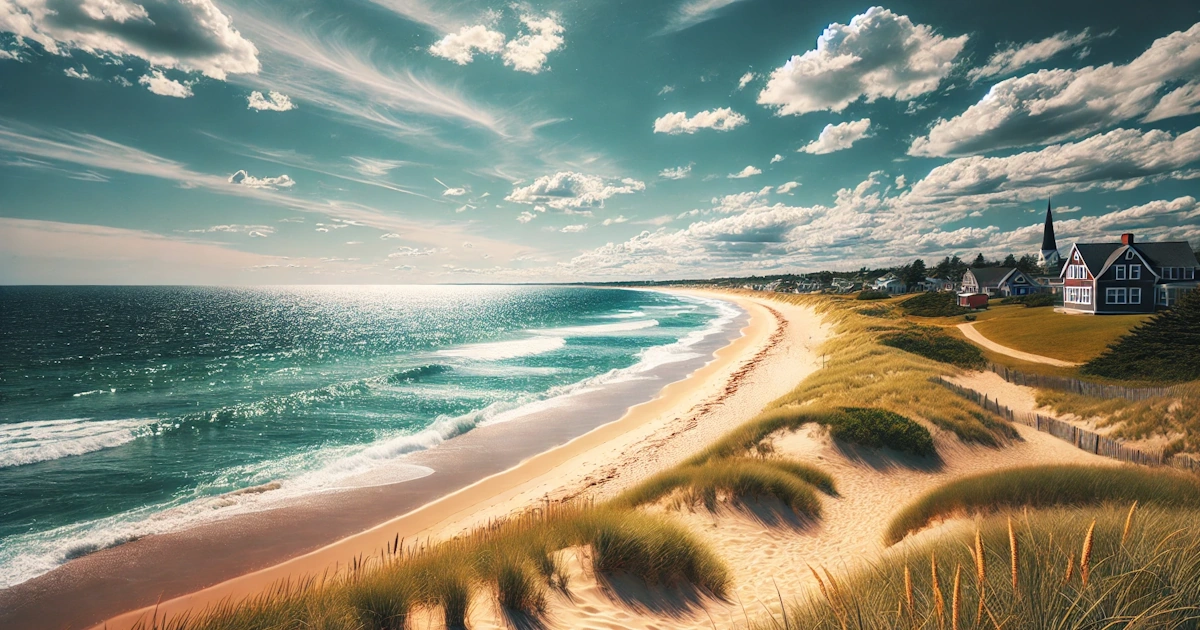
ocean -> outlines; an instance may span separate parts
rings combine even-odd
[[[735,334],[744,313],[722,301],[648,291],[585,288],[481,286],[356,286],[239,288],[173,287],[0,287],[0,589],[23,582],[79,556],[146,535],[176,531],[195,524],[266,509],[319,493],[419,478],[433,471],[404,461],[407,453],[432,448],[479,425],[516,421],[552,407],[569,417],[572,398],[608,391],[632,398],[622,408],[644,401],[665,384],[702,365]]]

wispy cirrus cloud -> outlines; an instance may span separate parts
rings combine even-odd
[[[659,34],[667,34],[681,31],[719,16],[722,10],[731,5],[745,0],[684,0],[669,14],[667,22]]]

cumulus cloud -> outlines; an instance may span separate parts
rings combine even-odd
[[[1039,150],[1002,157],[975,156],[956,159],[933,169],[925,178],[913,184],[906,198],[909,204],[943,203],[963,206],[996,201],[1027,201],[1065,192],[1098,189],[1125,190],[1173,176],[1191,177],[1188,173],[1178,171],[1200,160],[1200,127],[1176,136],[1166,131],[1118,129],[1073,143],[1052,145]]]
[[[687,165],[674,168],[669,168],[661,170],[658,175],[661,179],[677,180],[687,178],[690,174],[693,164],[689,164]]]
[[[868,135],[871,122],[868,118],[859,120],[846,122],[835,125],[829,123],[824,127],[817,140],[811,142],[800,150],[805,153],[816,154],[826,154],[850,148],[854,143]]]
[[[522,187],[515,187],[509,195],[505,197],[506,201],[533,205],[538,204],[561,210],[569,211],[573,209],[603,207],[606,199],[618,194],[631,194],[645,189],[645,183],[631,178],[625,178],[618,181],[571,171],[561,171],[554,174],[540,177],[528,186]]]
[[[445,251],[445,248],[419,248],[408,246],[404,246],[398,248],[387,256],[389,259],[430,256],[441,251]]]
[[[258,178],[250,175],[244,170],[240,170],[232,174],[228,179],[228,183],[254,188],[268,189],[285,188],[290,188],[295,184],[294,180],[285,174],[275,177]],[[337,227],[344,227],[344,224]]]
[[[756,78],[756,75],[752,72],[747,72],[739,78],[737,89],[739,91],[745,88],[750,82]]]
[[[165,1],[161,0],[138,3],[127,0],[80,0],[72,2],[37,0],[8,0],[0,11],[0,30],[12,33],[20,38],[38,43],[52,54],[66,54],[74,49],[97,55],[106,54],[137,57],[157,67],[200,72],[211,78],[223,80],[230,74],[254,74],[260,70],[257,48],[234,28],[230,19],[210,0]]]
[[[745,166],[745,168],[738,172],[727,175],[728,178],[737,179],[748,178],[762,173],[761,170],[751,165]]]
[[[701,111],[689,118],[686,112],[676,112],[667,114],[655,120],[654,125],[654,133],[676,134],[685,133],[691,134],[702,129],[713,129],[719,131],[729,131],[749,122],[746,117],[728,108],[717,108],[719,109]]]
[[[906,187],[907,181],[905,175],[901,174],[895,178],[894,182],[894,186],[898,189],[902,189]]]
[[[155,70],[151,74],[140,77],[138,82],[142,85],[146,86],[149,91],[158,95],[179,98],[188,98],[194,95],[189,84],[182,83],[168,78],[161,71]]]
[[[793,181],[790,181],[778,186],[775,190],[776,193],[781,194],[789,194],[801,185],[797,182]]]
[[[522,211],[517,217],[517,221],[523,224],[528,223],[536,218],[537,215],[531,212],[527,211]]]
[[[620,224],[625,223],[629,221],[624,215],[619,215],[618,217],[605,219],[601,222],[603,226],[608,226]]]
[[[85,66],[81,66],[81,71],[74,68],[68,68],[64,70],[64,75],[68,77],[83,80],[95,80],[95,77],[90,74]]]
[[[562,35],[564,28],[557,20],[557,15],[551,14],[540,18],[530,15],[522,15],[520,19],[529,32],[522,35],[506,44],[503,53],[504,63],[519,71],[536,74],[544,69],[548,54],[562,48],[564,41]]]
[[[252,91],[248,97],[248,108],[260,111],[272,111],[281,112],[295,109],[296,107],[289,97],[279,92],[271,91],[266,95],[259,91]]]
[[[462,26],[459,32],[448,34],[428,48],[430,53],[436,56],[444,58],[460,65],[466,65],[472,61],[476,52],[491,54],[498,54],[503,51],[506,38],[504,34],[490,29],[483,25]]]
[[[586,230],[588,226],[585,224],[576,224],[572,225],[568,225],[563,227],[559,230],[562,233],[576,233],[581,232]]]
[[[771,165],[776,163],[781,162],[786,158],[780,154],[775,154],[770,161]]]
[[[873,7],[864,13],[854,17],[848,25],[832,23],[817,40],[816,48],[796,56],[771,73],[768,83],[758,96],[758,103],[775,108],[778,115],[798,115],[815,111],[828,110],[838,112],[861,98],[871,103],[879,98],[906,100],[933,91],[949,72],[967,40],[967,36],[949,38],[938,35],[928,26],[914,24],[908,17],[880,7]]]
[[[994,53],[984,66],[971,69],[967,76],[973,82],[986,78],[1013,73],[1026,66],[1043,62],[1060,53],[1082,45],[1091,39],[1087,28],[1081,32],[1071,36],[1066,30],[1036,42],[1030,42],[1020,45],[1010,44]]]
[[[1186,31],[1179,31],[1157,40],[1143,53],[1127,65],[1108,64],[1075,70],[1053,69],[1008,79],[998,83],[977,103],[958,116],[937,122],[926,136],[916,138],[908,150],[909,154],[924,156],[951,156],[977,154],[992,150],[1058,142],[1084,136],[1127,120],[1149,115],[1160,102],[1158,95],[1161,88],[1169,82],[1193,78],[1200,67],[1200,26],[1200,22]],[[1154,119],[1160,119],[1189,108],[1168,104]],[[1187,101],[1190,91],[1186,89],[1177,96],[1167,95],[1172,103]]]

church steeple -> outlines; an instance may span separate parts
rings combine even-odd
[[[1042,248],[1039,254],[1039,262],[1047,273],[1052,273],[1056,271],[1061,261],[1057,248],[1053,225],[1053,221],[1050,201],[1048,200],[1045,219]]]

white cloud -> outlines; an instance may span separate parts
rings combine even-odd
[[[1091,39],[1087,28],[1081,32],[1071,36],[1066,30],[1036,42],[1031,42],[1021,45],[1010,44],[993,54],[984,66],[971,69],[966,76],[973,82],[986,78],[1013,73],[1023,67],[1043,62],[1062,52],[1083,45]]]
[[[729,131],[749,122],[746,117],[728,108],[717,108],[719,109],[701,111],[689,118],[686,112],[676,112],[667,114],[655,120],[654,125],[654,132],[672,134],[686,133],[691,134],[701,129],[714,129],[718,131]]]
[[[848,25],[832,23],[818,39],[816,48],[796,56],[771,73],[769,81],[758,97],[758,103],[776,108],[778,115],[797,115],[820,110],[840,111],[862,97],[869,103],[883,97],[905,100],[933,91],[953,67],[953,63],[967,40],[967,36],[948,38],[935,34],[929,26],[913,24],[909,18],[879,7],[873,7],[866,12],[853,18]]]
[[[223,224],[204,228],[187,230],[190,233],[244,233],[253,238],[264,238],[276,232],[274,226],[259,225]]]
[[[158,95],[179,98],[188,98],[194,95],[189,85],[167,78],[161,71],[155,70],[151,74],[140,77],[138,82],[146,87],[151,92]]]
[[[506,44],[503,53],[504,63],[519,71],[536,74],[544,69],[548,54],[562,47],[564,40],[562,36],[564,29],[557,21],[557,15],[551,14],[545,17],[539,18],[529,15],[521,15],[521,21],[530,32],[522,35]]]
[[[748,178],[762,173],[761,170],[751,165],[745,166],[745,168],[738,172],[727,175],[728,178],[737,179]]]
[[[1191,81],[1166,94],[1159,102],[1144,118],[1143,122],[1153,122],[1169,118],[1200,113],[1200,81]]]
[[[504,34],[490,29],[483,25],[463,26],[458,33],[448,34],[429,48],[430,53],[436,56],[444,58],[460,65],[465,65],[472,62],[475,52],[491,54],[498,54],[503,51],[506,38]]]
[[[400,167],[412,164],[406,161],[381,159],[352,156],[348,158],[353,164],[353,168],[361,174],[368,177],[382,177],[387,175],[390,171]]]
[[[950,204],[959,207],[978,207],[980,203],[1040,200],[1064,192],[1098,189],[1125,190],[1154,182],[1200,160],[1200,127],[1176,136],[1161,130],[1142,131],[1126,129],[1118,129],[1077,142],[1049,146],[1042,149],[1003,157],[974,156],[957,159],[935,168],[923,179],[913,185],[906,197],[908,204]]]
[[[671,14],[661,33],[670,33],[680,31],[709,20],[715,18],[722,9],[742,0],[684,0]]]
[[[522,211],[517,217],[517,221],[523,224],[528,223],[536,218],[537,215],[531,212],[527,211]]]
[[[453,188],[447,188],[442,192],[443,196],[461,196],[466,195],[468,191],[464,188],[460,187],[455,187]]]
[[[68,68],[64,70],[64,75],[68,77],[83,80],[93,80],[96,78],[90,74],[85,66],[81,66],[82,70],[78,70],[74,68]]]
[[[575,224],[573,225],[568,225],[563,227],[559,231],[563,233],[578,233],[586,230],[588,226],[585,224]]]
[[[387,240],[403,238],[401,234],[395,233],[386,233],[378,237],[382,240]]]
[[[658,95],[661,96],[675,91],[675,85],[665,85],[659,90]]]
[[[894,184],[897,189],[902,189],[906,187],[907,181],[905,175],[901,174],[894,179]]]
[[[781,194],[788,194],[792,191],[800,186],[799,182],[790,181],[778,186],[775,190],[776,193]]]
[[[233,174],[228,178],[229,183],[255,188],[275,189],[276,188],[290,188],[296,183],[286,174],[275,177],[258,178],[251,176],[244,170],[239,170]]]
[[[504,199],[511,202],[527,204],[539,204],[560,210],[603,207],[605,200],[617,194],[631,194],[645,189],[645,183],[628,177],[618,181],[608,180],[602,177],[569,171],[561,171],[555,174],[539,177],[530,185],[516,188]]]
[[[387,256],[389,259],[396,258],[404,258],[429,256],[446,250],[443,248],[419,248],[408,246],[401,246]]]
[[[619,215],[618,217],[605,219],[602,223],[603,226],[608,226],[620,224],[625,223],[629,221],[625,216]]]
[[[739,78],[737,90],[741,90],[753,80],[757,77],[754,72],[747,72]]]
[[[1158,93],[1165,84],[1182,79],[1193,79],[1200,65],[1200,22],[1185,31],[1176,32],[1157,40],[1143,53],[1127,65],[1108,64],[1074,70],[1044,70],[999,82],[977,103],[958,116],[937,122],[926,136],[915,139],[908,151],[910,155],[931,156],[969,155],[993,150],[1056,142],[1076,138],[1150,113],[1159,102]],[[1170,99],[1188,100],[1186,91]],[[1159,116],[1166,117],[1168,111],[1160,111]],[[1168,105],[1171,110],[1184,111]]]
[[[690,174],[693,164],[689,164],[687,165],[674,168],[669,168],[661,170],[658,175],[661,179],[677,180],[687,178]]]
[[[816,154],[825,154],[850,148],[857,141],[867,136],[870,126],[870,118],[836,124],[838,125],[828,124],[824,127],[817,140],[811,142],[800,150],[805,153]]]
[[[265,97],[261,91],[252,91],[248,97],[248,108],[260,111],[273,111],[280,112],[287,111],[297,108],[289,97],[279,92],[273,91],[269,91]]]
[[[129,0],[78,0],[74,2],[48,2],[44,0],[7,0],[0,10],[0,30],[10,32],[21,38],[39,43],[50,53],[65,54],[74,49],[97,55],[107,54],[138,57],[157,67],[200,72],[211,78],[224,80],[228,74],[254,74],[260,70],[257,48],[234,28],[230,19],[210,0],[189,0],[185,2],[146,2],[139,4]]]
[[[775,154],[770,161],[771,165],[776,163],[781,162],[786,158],[780,154]]]

